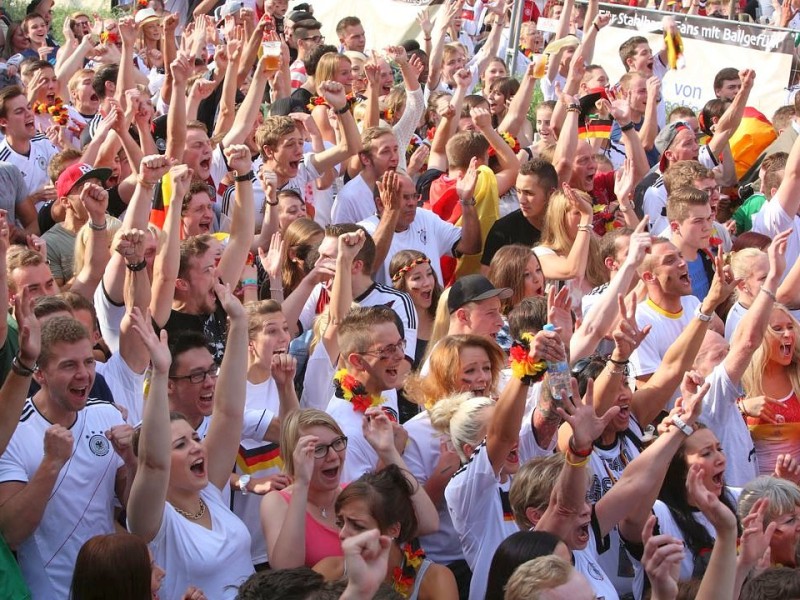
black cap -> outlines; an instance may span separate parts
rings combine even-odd
[[[511,289],[507,288],[495,288],[493,284],[483,275],[475,274],[461,277],[453,284],[450,290],[448,298],[448,308],[450,313],[470,302],[475,302],[484,300],[498,296],[501,300],[510,298],[513,293]]]
[[[313,20],[316,18],[310,12],[304,11],[295,10],[289,14],[287,18],[294,23],[298,23],[305,20]]]
[[[287,116],[292,113],[309,113],[307,106],[300,100],[296,98],[289,97],[287,98],[281,98],[273,102],[270,107],[270,116]]]

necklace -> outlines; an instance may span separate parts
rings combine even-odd
[[[203,517],[206,511],[206,505],[202,499],[202,498],[199,499],[200,507],[197,513],[190,513],[183,510],[175,506],[173,506],[178,513],[188,519],[196,521]]]

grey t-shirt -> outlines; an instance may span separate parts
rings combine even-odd
[[[47,245],[47,256],[53,277],[57,279],[61,279],[65,282],[69,281],[73,276],[73,265],[76,234],[72,233],[65,229],[61,223],[58,223],[42,235]]]
[[[4,161],[0,161],[0,209],[6,210],[9,223],[14,224],[16,220],[16,207],[23,202],[26,197],[25,190],[25,181],[19,169],[14,165]]]

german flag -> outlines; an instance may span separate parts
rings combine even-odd
[[[276,468],[281,469],[283,466],[283,461],[280,455],[280,449],[278,444],[270,443],[251,449],[246,449],[240,446],[236,459],[237,466],[241,473],[252,474],[269,469]]]
[[[735,165],[737,179],[741,178],[755,162],[761,154],[777,137],[777,133],[767,117],[753,107],[746,107],[740,124],[736,131],[731,138],[729,142]]]

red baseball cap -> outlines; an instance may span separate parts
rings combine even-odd
[[[98,179],[105,185],[106,181],[112,176],[112,170],[108,168],[95,168],[86,163],[77,163],[64,170],[58,178],[56,185],[56,189],[58,198],[67,197],[75,186],[90,179]]]

